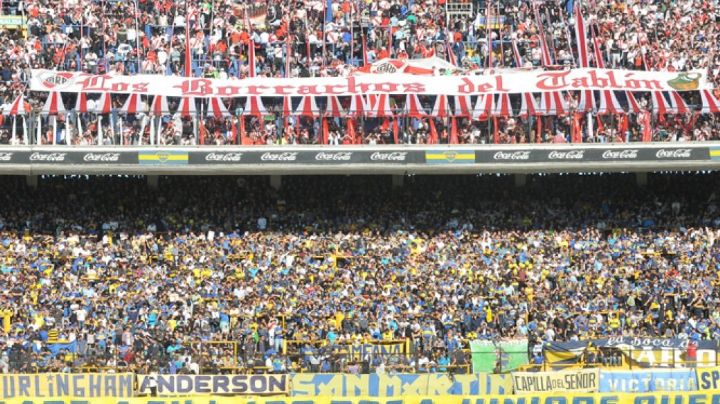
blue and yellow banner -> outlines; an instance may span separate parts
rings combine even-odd
[[[189,162],[189,154],[185,151],[176,151],[170,150],[166,151],[162,150],[163,151],[142,151],[138,153],[138,160],[140,164],[159,165],[187,165]]]
[[[472,150],[433,150],[431,151],[426,151],[425,154],[426,164],[475,164],[475,152]]]
[[[27,398],[60,398],[71,397],[75,399],[82,399],[103,397],[120,398],[133,397],[134,380],[135,376],[131,374],[98,374],[94,373],[84,374],[48,373],[44,374],[8,374],[0,375],[0,399]]]
[[[651,370],[615,371],[608,371],[604,370],[600,372],[600,379],[599,392],[643,392],[676,391],[697,391],[697,380],[695,371],[691,369],[653,369]]]
[[[358,397],[362,396],[379,397],[400,397],[409,395],[428,396],[460,395],[503,394],[512,394],[512,378],[508,375],[484,374],[457,374],[453,375],[443,374],[378,374],[362,375],[340,374],[296,374],[291,376],[292,396],[313,396]]]
[[[309,397],[227,397],[223,396],[185,397],[180,401],[176,398],[159,398],[155,397],[122,399],[93,399],[90,404],[254,404],[716,404],[720,403],[720,391],[692,393],[683,392],[638,394],[634,393],[541,393],[515,396],[499,395],[459,396],[408,396],[388,398],[361,397],[355,398]],[[89,403],[81,398],[72,398],[24,399],[18,398],[10,400],[0,400],[0,404],[76,404],[80,402]]]
[[[697,384],[699,390],[720,390],[720,367],[710,367],[708,368],[699,368],[696,370]]]
[[[288,392],[288,375],[138,375],[137,395],[152,395],[171,397],[221,394],[238,395],[264,395],[283,394]]]

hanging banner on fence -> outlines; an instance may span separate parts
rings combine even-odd
[[[698,368],[696,371],[696,375],[698,383],[698,390],[720,390],[720,367],[713,367],[711,368]]]
[[[287,375],[138,375],[138,382],[137,395],[175,396],[210,395],[263,395],[282,394],[288,392],[289,388]],[[153,387],[156,387],[156,392],[153,392]]]
[[[485,340],[475,340],[470,342],[473,372],[477,373],[494,371],[498,358],[501,362],[501,369],[503,372],[516,370],[523,365],[528,364],[528,342],[526,338],[520,340],[496,342]]]
[[[567,392],[571,391],[580,392],[593,392],[598,391],[599,369],[580,369],[576,370],[548,372],[512,372],[514,391],[518,393],[549,392]]]
[[[124,398],[133,396],[134,374],[98,374],[94,373],[84,374],[52,373],[45,374],[10,374],[0,375],[0,398],[4,399],[21,398],[35,398],[74,397],[81,399],[103,397],[113,397]]]
[[[139,75],[128,76],[118,75],[93,75],[82,72],[69,72],[39,69],[33,70],[30,85],[30,91],[53,92],[127,93],[176,97],[235,97],[256,96],[273,97],[296,96],[350,96],[358,94],[389,94],[462,95],[595,90],[640,91],[690,91],[708,88],[705,71],[677,72],[632,71],[586,68],[558,71],[526,71],[504,75],[422,76],[402,74],[307,78],[278,78],[258,77],[242,79],[231,78],[225,79],[189,78],[175,76]]]
[[[639,393],[665,391],[697,391],[697,380],[695,371],[691,369],[659,369],[657,370],[610,371],[600,371],[599,392],[628,392]]]
[[[312,396],[357,397],[361,396],[378,397],[396,397],[418,395],[434,396],[445,395],[472,395],[495,394],[510,394],[512,390],[512,380],[510,374],[455,374],[451,376],[447,374],[375,374],[363,375],[341,374],[296,374],[291,376],[291,396]]]
[[[598,349],[601,356],[618,354],[624,357],[623,364],[632,363],[633,366],[648,368],[653,367],[673,367],[683,365],[685,361],[688,343],[688,339],[639,338],[625,337],[614,337],[616,338],[598,339],[587,341],[553,342],[545,346],[545,356],[548,363],[565,367],[579,363],[589,344],[592,343],[594,349]],[[716,362],[718,346],[716,341],[702,340],[698,342],[697,357],[697,366],[713,366]]]
[[[333,356],[343,356],[350,360],[356,361],[368,358],[379,356],[387,358],[394,355],[404,355],[407,351],[406,341],[378,341],[373,343],[355,344],[347,345],[339,344],[334,347]]]
[[[499,404],[627,404],[714,404],[720,402],[720,393],[704,392],[693,393],[683,392],[649,393],[644,394],[632,393],[569,393],[540,393],[521,395],[437,396],[371,397],[344,398],[324,397],[233,397],[214,396],[182,398],[182,404]],[[107,399],[94,399],[91,404],[177,404],[179,399],[153,397],[153,398]],[[4,401],[0,400],[0,404],[75,404],[72,400],[82,401],[82,398],[49,399],[18,399]]]

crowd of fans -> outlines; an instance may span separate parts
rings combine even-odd
[[[405,186],[393,188],[383,177],[285,177],[279,190],[268,186],[266,178],[161,178],[158,190],[149,188],[142,178],[44,178],[34,190],[21,179],[3,177],[0,210],[0,366],[2,372],[104,369],[178,373],[226,371],[264,366],[272,370],[353,371],[361,360],[375,370],[468,365],[468,340],[528,339],[532,351],[543,342],[581,340],[607,336],[720,339],[719,283],[720,263],[717,175],[650,175],[647,187],[639,188],[631,175],[533,176],[525,187],[515,188],[511,177],[406,177]],[[342,353],[346,345],[408,340],[410,349],[406,355],[356,357]]]
[[[247,2],[228,0],[181,2],[173,0],[62,0],[3,0],[1,14],[25,16],[28,28],[1,27],[0,103],[9,104],[24,87],[31,68],[49,68],[96,73],[184,75],[188,41],[192,75],[200,77],[249,77],[248,47],[255,43],[256,75],[278,77],[345,76],[364,63],[388,57],[401,59],[433,56],[454,61],[462,71],[542,66],[541,41],[546,38],[553,66],[577,66],[578,54],[573,32],[573,7],[578,3],[588,23],[591,51],[596,38],[605,68],[682,71],[694,69],[706,70],[712,83],[720,76],[717,0],[659,1],[515,1],[452,0],[424,1],[396,0],[370,1],[330,0]],[[37,137],[34,119],[25,124],[30,135],[12,135],[10,118],[0,128],[0,143],[55,143],[90,144],[250,144],[322,143],[322,128],[318,120],[282,119],[247,122],[246,139],[241,138],[237,118],[217,120],[210,118],[203,126],[168,114],[152,137],[147,116],[120,117],[116,112],[104,119],[98,134],[94,117],[85,116],[79,128],[74,114],[62,118],[56,134],[48,118],[41,119],[41,134]],[[548,118],[540,125],[535,117],[502,119],[492,122],[459,122],[457,143],[569,142],[573,117]],[[381,119],[361,122],[359,136],[348,136],[345,119],[336,123],[326,143],[410,143],[451,142],[451,136],[442,137],[443,130],[451,132],[448,120],[436,120],[437,130],[426,120],[403,120],[396,136]],[[652,118],[652,141],[715,140],[719,135],[716,117],[693,114]],[[592,117],[595,125],[582,124],[584,142],[621,142],[641,140],[641,122],[633,113],[627,121],[617,116]],[[42,106],[43,98],[33,94],[28,98],[36,110]],[[577,104],[578,94],[569,94],[569,105]],[[648,95],[640,95],[640,103],[649,108]],[[698,99],[687,98],[688,102],[697,107]],[[592,51],[590,65],[597,65]],[[514,100],[516,111],[520,100]]]

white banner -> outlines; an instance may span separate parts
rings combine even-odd
[[[577,369],[575,370],[544,372],[513,372],[512,375],[515,393],[548,392],[567,392],[571,391],[580,392],[598,392],[599,369]]]
[[[692,91],[708,88],[705,71],[682,72],[653,72],[603,69],[574,69],[559,71],[527,71],[510,74],[461,76],[422,76],[402,74],[374,74],[346,77],[295,78],[273,78],[261,77],[242,79],[212,79],[149,75],[120,76],[116,75],[92,75],[80,72],[65,72],[46,70],[33,70],[30,85],[30,91],[44,91],[106,93],[130,93],[176,97],[231,97],[258,96],[271,97],[294,96],[351,96],[357,94],[406,94],[410,93],[430,95],[466,95],[586,90],[649,91]]]

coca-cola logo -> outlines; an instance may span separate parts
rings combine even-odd
[[[391,152],[385,153],[379,152],[375,152],[371,154],[370,159],[372,161],[405,161],[407,157],[408,152]]]
[[[241,161],[242,157],[242,153],[236,152],[230,152],[226,153],[208,153],[205,157],[205,161],[212,162],[237,162]]]
[[[529,160],[531,151],[523,151],[505,152],[501,151],[497,152],[493,155],[493,160]]]
[[[332,153],[320,152],[315,155],[315,161],[350,161],[353,152],[334,152]]]
[[[120,153],[86,153],[83,157],[83,161],[88,162],[118,162],[120,158]]]
[[[14,153],[12,152],[0,152],[0,161],[11,161]]]
[[[36,152],[31,154],[29,160],[32,161],[56,162],[64,162],[66,157],[67,153],[61,153],[57,152],[51,153],[44,153]]]
[[[691,158],[691,149],[659,149],[656,153],[656,158],[663,159],[672,159]]]
[[[261,157],[261,161],[296,161],[298,153],[296,152],[286,152],[280,153],[266,152]]]
[[[584,158],[584,150],[580,150],[562,151],[552,150],[548,155],[548,159],[553,160],[580,160]]]
[[[602,157],[604,159],[638,159],[638,149],[627,149],[625,150],[607,150],[603,152]]]

